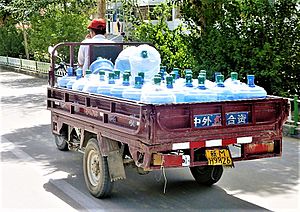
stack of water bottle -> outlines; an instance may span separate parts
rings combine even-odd
[[[156,104],[183,103],[198,102],[227,101],[244,99],[259,98],[264,98],[268,95],[262,87],[255,85],[254,80],[254,75],[247,75],[247,84],[243,83],[238,80],[238,73],[232,72],[230,77],[224,81],[224,76],[220,73],[215,73],[215,81],[213,82],[206,79],[206,70],[201,70],[197,79],[193,79],[191,69],[185,69],[184,74],[185,78],[180,78],[179,68],[174,68],[170,74],[166,74],[166,67],[160,67],[160,56],[156,49],[147,45],[141,45],[137,47],[129,47],[121,52],[116,61],[115,65],[110,61],[99,57],[97,60],[92,63],[89,70],[87,70],[84,78],[82,69],[78,68],[74,77],[73,68],[68,68],[67,75],[58,79],[58,86],[79,91],[110,96],[138,101],[145,103]]]

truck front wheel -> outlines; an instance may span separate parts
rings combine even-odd
[[[198,183],[201,184],[210,186],[218,182],[222,175],[223,171],[223,167],[221,166],[198,166],[194,167],[190,167],[190,170],[193,176]]]
[[[89,140],[85,149],[83,160],[83,169],[85,181],[89,191],[92,195],[98,198],[104,198],[110,196],[113,187],[113,183],[110,178],[107,160],[107,158],[102,156],[99,147],[97,140],[97,139],[93,138],[89,139]]]

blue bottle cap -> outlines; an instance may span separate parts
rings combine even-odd
[[[135,79],[135,83],[134,88],[139,88],[139,90],[142,86],[142,80],[141,76],[136,76]]]
[[[80,78],[81,78],[83,74],[83,70],[81,68],[77,68],[79,69],[76,69],[76,76]]]
[[[73,76],[73,67],[69,67],[68,66],[67,71],[68,76]]]
[[[255,87],[255,82],[254,84],[255,76],[253,75],[247,75],[247,83],[249,87]]]

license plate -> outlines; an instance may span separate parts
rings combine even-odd
[[[212,150],[205,150],[205,154],[208,161],[208,165],[217,165],[232,166],[232,159],[230,155],[230,153],[228,149],[214,149]]]

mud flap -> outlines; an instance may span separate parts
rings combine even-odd
[[[108,157],[107,158],[109,170],[110,177],[112,182],[117,180],[126,179],[125,169],[124,168],[122,156],[119,151],[120,150],[113,150],[108,153]]]
[[[126,176],[123,161],[122,154],[120,153],[120,149],[117,141],[104,137],[103,137],[99,134],[98,133],[97,137],[99,144],[100,150],[103,156],[107,156],[108,165],[110,177],[112,182],[117,180],[126,179]]]

